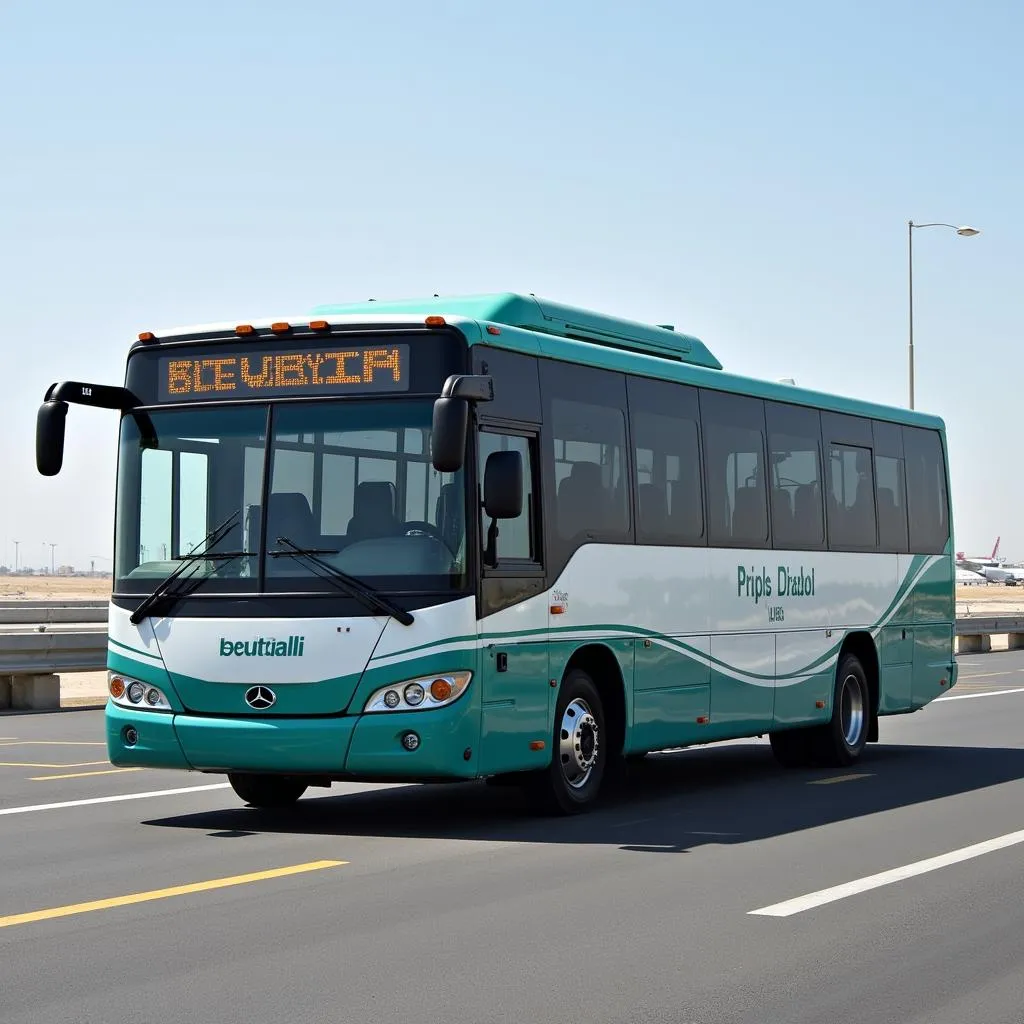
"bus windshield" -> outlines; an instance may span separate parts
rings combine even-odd
[[[148,412],[143,426],[132,413],[122,419],[118,476],[115,583],[118,592],[147,594],[197,548],[210,557],[195,560],[180,577],[197,593],[316,593],[337,591],[317,559],[382,591],[394,593],[446,592],[466,588],[465,496],[462,474],[439,474],[431,464],[429,447],[432,407],[430,401],[333,401],[167,409]],[[203,545],[213,530],[225,523],[212,544]]]

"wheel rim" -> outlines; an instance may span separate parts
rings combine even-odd
[[[560,738],[559,749],[562,773],[567,785],[574,789],[579,789],[586,785],[592,774],[598,758],[600,743],[598,724],[586,700],[576,698],[570,702],[564,711],[560,727]]]
[[[840,709],[843,735],[848,746],[855,747],[859,742],[863,731],[865,718],[865,705],[862,688],[857,677],[851,674],[846,677],[843,684]]]

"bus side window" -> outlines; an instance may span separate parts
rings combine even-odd
[[[764,465],[764,405],[759,399],[702,390],[700,394],[701,416],[704,441],[704,459],[709,511],[709,543],[723,546],[759,548],[767,547],[769,542],[766,477]]]
[[[915,553],[942,553],[949,535],[948,503],[942,445],[938,432],[921,428],[903,427],[903,436],[905,452],[910,532],[910,550]]]
[[[700,466],[699,413],[696,390],[689,386],[630,377],[627,381],[637,502],[637,543],[646,544],[703,545],[706,541],[704,528],[703,491]]]

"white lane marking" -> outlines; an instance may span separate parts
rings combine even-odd
[[[939,702],[955,700],[980,698],[985,697],[1000,696],[1010,694],[1024,693],[1024,687],[1019,688],[1015,688],[977,693],[950,694],[935,699],[935,702]]]
[[[102,804],[210,791],[231,788],[229,783],[207,785],[119,795],[8,808],[0,808],[0,816]]]
[[[1019,844],[1024,843],[1024,829],[941,855],[886,871],[748,912],[749,915],[787,917],[867,891],[907,879]]]

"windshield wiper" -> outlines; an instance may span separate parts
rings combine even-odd
[[[329,550],[302,548],[285,536],[278,536],[277,543],[287,545],[289,550],[267,552],[272,557],[287,556],[302,559],[320,571],[314,574],[333,584],[340,590],[355,598],[372,610],[385,612],[405,626],[411,625],[415,621],[412,614],[370,587],[356,577],[350,575],[317,557],[321,553],[335,553]]]
[[[203,560],[225,560],[255,553],[245,552],[213,552],[209,550],[226,537],[241,512],[237,510],[212,531],[191,551],[183,556],[179,556],[182,564],[160,582],[149,595],[145,598],[130,616],[130,621],[137,625],[159,605],[165,612],[193,589],[206,577],[198,575],[193,581],[191,574],[185,577],[186,581],[191,581],[191,587],[188,583],[180,588],[174,588],[175,582],[185,574],[186,570]]]

